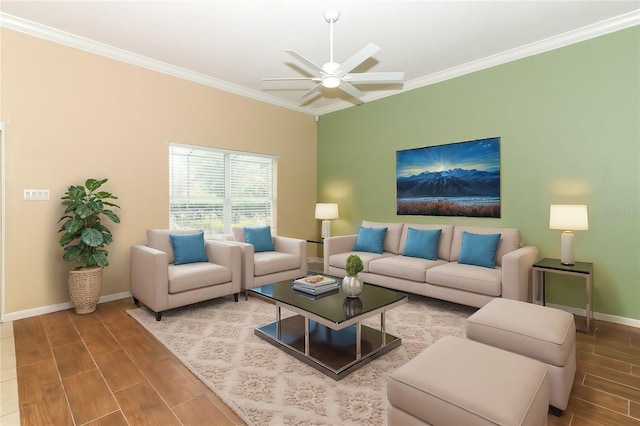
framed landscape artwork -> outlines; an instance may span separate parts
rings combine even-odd
[[[460,216],[501,218],[500,179],[500,137],[494,137],[485,139],[396,151],[397,215]]]

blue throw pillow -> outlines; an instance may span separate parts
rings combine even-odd
[[[359,231],[356,243],[353,249],[355,251],[371,252],[381,254],[383,253],[383,245],[387,230],[387,228],[373,228],[361,227]]]
[[[245,241],[253,245],[255,253],[262,252],[271,251],[275,251],[271,234],[270,226],[257,226],[253,227],[244,227],[245,237]]]
[[[199,262],[207,262],[208,260],[205,249],[204,240],[204,232],[198,232],[200,233],[188,234],[170,234],[170,237],[174,252],[175,263],[176,265]]]
[[[467,264],[491,268],[495,268],[495,258],[501,234],[476,234],[463,231],[462,236],[461,250],[459,256],[458,263],[463,264]]]
[[[435,229],[421,230],[412,228],[408,228],[407,237],[403,252],[404,256],[423,258],[431,260],[437,260],[438,254],[439,241],[442,229]]]

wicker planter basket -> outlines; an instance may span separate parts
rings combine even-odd
[[[95,311],[100,294],[103,277],[103,267],[99,266],[76,269],[69,271],[68,282],[69,293],[71,301],[75,308],[76,314],[87,314]]]

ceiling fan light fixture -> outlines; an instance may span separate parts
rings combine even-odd
[[[337,21],[340,16],[340,12],[337,9],[333,8],[329,8],[324,11],[324,17],[325,21],[329,23],[333,23]]]
[[[328,88],[336,88],[340,86],[341,82],[341,80],[339,76],[334,75],[330,75],[322,78],[322,83],[323,87]]]

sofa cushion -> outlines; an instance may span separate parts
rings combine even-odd
[[[495,268],[495,258],[500,237],[500,234],[476,234],[463,231],[462,236],[461,248],[458,262],[462,264],[467,264],[490,268]]]
[[[207,262],[208,258],[205,250],[204,241],[204,232],[198,232],[200,233],[188,234],[169,234],[174,253],[174,261],[176,265],[199,262]]]
[[[299,256],[287,253],[274,251],[265,251],[265,252],[254,253],[254,275],[259,276],[266,275],[278,272],[296,269],[300,267],[300,260]]]
[[[439,240],[442,230],[440,229],[426,230],[420,230],[412,228],[407,229],[407,235],[406,242],[404,246],[402,256],[418,257],[431,260],[436,260],[438,255]]]
[[[495,262],[496,265],[502,265],[502,257],[506,254],[519,248],[520,246],[520,233],[519,229],[511,228],[474,227],[474,226],[455,226],[452,243],[450,261],[458,261],[462,243],[462,232],[464,231],[476,234],[501,234],[497,250]]]
[[[415,257],[399,256],[390,256],[373,260],[369,264],[369,272],[381,275],[387,276],[419,282],[426,282],[426,272],[429,268],[446,263],[444,260],[431,260]]]
[[[390,253],[384,253],[380,254],[368,252],[345,252],[332,255],[329,258],[329,265],[336,268],[345,269],[346,271],[346,261],[349,255],[353,254],[357,254],[361,259],[363,263],[364,268],[362,272],[370,272],[369,264],[372,260],[395,256]]]
[[[207,262],[201,262],[178,265],[170,265],[168,270],[169,288],[169,293],[173,294],[209,286],[227,283],[231,281],[231,269],[223,266]]]
[[[400,241],[400,247],[404,247],[406,245],[408,230],[411,228],[419,230],[425,229],[426,230],[441,229],[438,250],[438,258],[440,259],[449,260],[451,252],[451,244],[454,231],[454,225],[432,224],[404,224]]]
[[[456,262],[451,262],[445,264],[436,266],[427,270],[426,277],[427,283],[486,295],[496,297],[501,296],[502,282],[501,284],[502,272],[501,266],[494,269],[485,268],[473,265],[460,264]]]
[[[403,228],[403,223],[387,223],[375,222],[363,220],[361,226],[365,227],[374,228],[387,228],[387,231],[384,242],[383,249],[384,252],[389,252],[395,254],[400,254],[400,240]]]
[[[254,252],[256,253],[268,251],[275,251],[275,249],[272,238],[271,234],[271,230],[270,226],[253,226],[251,227],[245,227],[244,229],[245,241],[250,244],[254,245]]]
[[[353,249],[353,251],[371,252],[381,254],[383,251],[384,240],[387,232],[387,228],[376,228],[360,227],[357,239]]]

